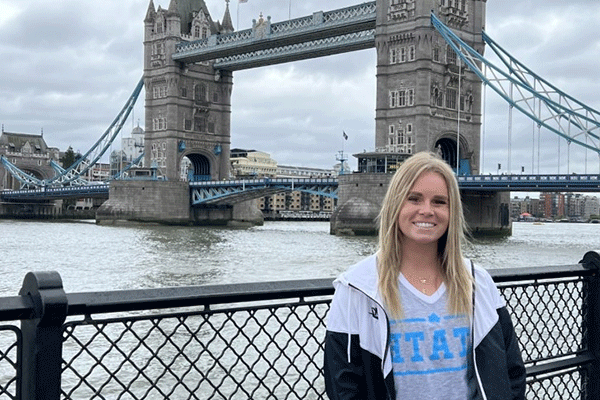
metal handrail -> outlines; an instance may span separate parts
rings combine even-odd
[[[75,374],[77,379],[86,380],[86,371],[77,372],[81,353],[94,357],[95,340],[106,343],[111,328],[124,332],[116,336],[132,335],[146,351],[150,351],[153,359],[159,359],[161,345],[154,351],[142,338],[154,331],[166,345],[180,339],[160,326],[187,326],[182,332],[203,349],[203,357],[213,363],[219,371],[234,371],[226,368],[220,358],[230,342],[219,330],[225,324],[235,330],[230,339],[252,344],[255,333],[244,332],[246,322],[241,323],[246,317],[271,344],[263,344],[265,351],[304,348],[302,344],[308,334],[311,351],[321,352],[326,313],[334,291],[331,279],[299,280],[220,285],[73,293],[64,293],[59,275],[55,272],[27,274],[19,296],[6,297],[0,300],[0,321],[21,321],[21,330],[14,324],[0,326],[0,331],[14,338],[18,356],[13,362],[16,378],[10,379],[12,383],[0,382],[0,391],[18,381],[16,394],[8,397],[16,399],[27,398],[49,379],[45,372],[31,372],[36,368],[52,372],[55,380],[60,382],[61,373]],[[489,270],[512,310],[519,309],[515,322],[524,334],[522,344],[526,361],[528,392],[555,393],[556,382],[568,381],[571,386],[586,385],[581,394],[594,395],[595,386],[586,384],[600,369],[597,344],[592,339],[600,332],[600,301],[598,275],[600,256],[597,252],[588,252],[579,264],[547,267],[514,268]],[[322,399],[322,383],[315,384],[311,378],[298,371],[301,384]],[[315,359],[316,353],[299,353],[310,362],[310,375],[319,373],[319,361]],[[278,371],[267,355],[262,355],[260,359],[268,363],[268,369],[280,379],[284,378],[285,372]],[[69,381],[62,396],[78,393],[78,386]],[[241,353],[234,363],[242,368],[251,368]],[[33,359],[42,353],[47,357],[44,365],[35,364]],[[547,344],[538,344],[536,337],[547,334],[558,337],[547,337]],[[292,315],[297,326],[291,331],[285,316]],[[217,383],[205,382],[219,395],[224,395]],[[110,374],[109,381],[120,380],[118,369]],[[141,323],[152,329],[146,333],[144,326],[139,336],[136,331]],[[211,378],[195,366],[194,373],[203,375],[203,380]],[[7,352],[0,348],[0,363],[8,357]],[[235,384],[245,393],[245,378]],[[195,333],[205,332],[215,330],[206,337],[195,337]],[[282,344],[276,336],[282,332],[286,335]],[[192,349],[179,349],[183,358]],[[110,342],[110,348],[118,349],[121,344]],[[202,321],[202,331],[198,331],[197,321]],[[54,385],[54,393],[60,392],[60,385]],[[304,319],[309,316],[314,320],[308,324]],[[102,318],[100,314],[113,314],[108,318]],[[103,356],[96,361],[99,367],[102,363]],[[262,390],[271,390],[261,382]],[[548,315],[537,310],[550,310]],[[134,365],[139,356],[129,361]],[[545,315],[554,320],[545,322]],[[126,349],[117,353],[126,356]],[[566,323],[567,333],[561,332]],[[47,398],[59,399],[58,394]],[[215,338],[218,346],[213,348]],[[161,309],[169,311],[157,313]]]

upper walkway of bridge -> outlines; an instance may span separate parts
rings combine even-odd
[[[374,39],[376,18],[376,3],[375,1],[326,12],[320,11],[308,16],[271,24],[270,18],[255,21],[253,28],[223,35],[213,35],[204,39],[188,42],[180,42],[172,59],[187,63],[215,60],[214,69],[237,70],[353,51],[375,47]]]

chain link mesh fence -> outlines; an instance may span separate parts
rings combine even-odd
[[[62,398],[69,399],[326,399],[322,367],[326,321],[331,296],[272,300],[171,309],[166,311],[148,310],[108,315],[95,314],[69,318],[63,325]],[[528,274],[498,285],[511,314],[529,374],[527,381],[527,399],[585,399],[586,384],[590,378],[586,367],[578,364],[562,368],[545,368],[589,350],[588,332],[586,328],[589,294],[589,278],[581,276],[526,281]],[[0,325],[0,400],[19,399],[21,332],[16,325]]]

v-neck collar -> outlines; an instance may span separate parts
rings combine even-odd
[[[433,304],[439,300],[442,297],[446,290],[446,285],[442,282],[438,288],[431,296],[427,295],[420,291],[411,284],[401,272],[399,278],[400,283],[404,285],[408,290],[418,298],[425,302],[429,304]]]

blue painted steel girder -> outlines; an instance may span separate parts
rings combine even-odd
[[[32,200],[41,201],[69,198],[88,198],[93,197],[108,198],[109,192],[109,184],[104,183],[102,184],[92,184],[85,186],[46,187],[30,190],[15,190],[13,191],[7,190],[0,192],[0,199],[3,201],[12,201],[14,202]]]
[[[2,156],[0,160],[5,167],[21,184],[21,188],[37,188],[71,186],[83,186],[91,184],[82,178],[101,158],[108,150],[118,135],[131,112],[139,96],[144,85],[143,77],[138,83],[126,103],[110,125],[93,146],[74,163],[68,168],[64,169],[54,162],[50,164],[56,170],[56,175],[52,178],[45,180],[40,180],[21,170]]]
[[[329,38],[321,39],[309,42],[304,42],[287,46],[272,48],[265,50],[246,54],[234,55],[216,60],[213,68],[233,71],[302,60],[338,54],[372,48],[375,46],[375,29],[371,30]]]
[[[462,62],[481,79],[483,83],[491,88],[498,94],[512,107],[518,110],[536,123],[539,127],[543,127],[566,140],[568,144],[573,142],[581,146],[594,151],[600,155],[600,112],[578,101],[536,74],[494,42],[486,33],[482,32],[483,40],[501,61],[500,65],[495,64],[465,43],[462,39],[446,26],[432,12],[431,21],[433,26],[453,49]]]
[[[222,204],[232,204],[273,194],[286,191],[300,191],[332,198],[337,198],[337,193],[338,183],[337,179],[307,179],[267,178],[263,179],[220,181],[190,182],[191,205],[194,206],[205,204],[217,205]]]
[[[501,192],[504,191],[543,192],[596,192],[600,191],[600,175],[589,174],[583,175],[571,174],[573,175],[561,174],[555,175],[485,175],[463,176],[457,177],[460,190],[485,190]]]

